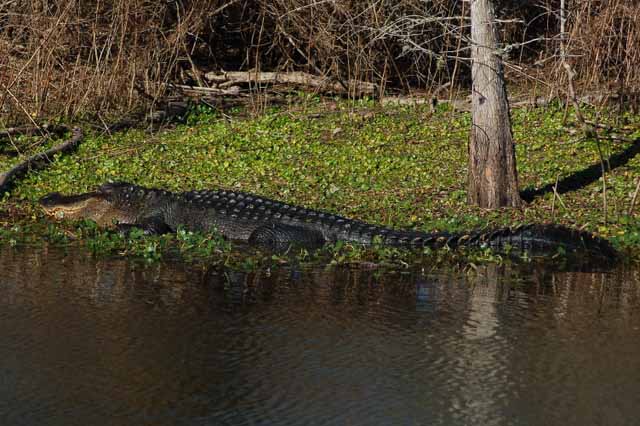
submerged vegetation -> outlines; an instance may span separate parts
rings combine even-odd
[[[199,107],[179,126],[153,133],[138,129],[109,135],[91,132],[75,154],[60,157],[46,170],[28,175],[2,202],[0,240],[12,244],[44,238],[58,245],[81,239],[91,252],[131,254],[153,260],[172,250],[191,257],[243,264],[259,258],[277,262],[285,260],[279,256],[260,254],[245,256],[217,236],[200,236],[182,232],[172,236],[148,237],[134,233],[126,237],[100,230],[89,224],[45,224],[36,201],[51,191],[74,193],[87,191],[108,180],[119,180],[176,191],[222,187],[249,192],[392,227],[453,231],[536,222],[556,222],[588,230],[611,240],[617,247],[637,255],[640,250],[640,217],[630,208],[640,169],[640,156],[636,156],[636,144],[605,137],[586,141],[566,123],[576,122],[571,112],[559,107],[513,110],[520,188],[533,198],[525,208],[487,211],[466,205],[467,149],[470,114],[417,107],[382,107],[364,100],[355,103],[314,98],[299,105],[270,109],[259,115],[223,114]],[[323,259],[338,263],[367,262],[401,264],[407,262],[438,261],[447,253],[409,253],[382,247],[367,249],[340,244],[317,253],[299,253],[298,258],[307,261]],[[9,152],[18,148],[23,155],[42,148],[33,139],[25,138],[14,141],[14,147],[3,147],[0,163],[5,170],[20,159]],[[640,129],[640,116],[626,115],[611,123],[615,128]],[[466,260],[501,259],[489,252],[467,254]],[[579,174],[580,184],[563,192],[563,179]],[[605,181],[597,175],[601,165],[600,151],[606,171]],[[640,139],[638,129],[627,138]],[[606,204],[603,197],[603,183],[606,187]],[[597,122],[606,122],[601,113]]]

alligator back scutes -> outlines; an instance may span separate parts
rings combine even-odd
[[[321,224],[330,228],[332,227],[361,232],[365,228],[370,228],[370,232],[377,232],[384,228],[323,211],[310,209],[282,202],[248,193],[225,190],[204,190],[202,191],[191,191],[178,194],[184,202],[204,207],[213,208],[222,213],[236,214],[242,216],[269,217],[283,221],[293,220],[301,222]]]

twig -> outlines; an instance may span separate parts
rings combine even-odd
[[[561,205],[565,210],[565,211],[569,211],[563,201],[560,195],[557,190],[558,180],[556,180],[556,184],[553,188],[554,194],[554,201],[557,196],[557,198]]]
[[[554,196],[552,202],[552,217],[555,222],[555,202],[557,195],[557,188],[559,179],[559,175],[557,173],[555,184],[553,188]]]
[[[631,204],[628,213],[628,214],[630,217],[633,213],[634,208],[638,194],[640,190],[640,178],[638,178],[638,180],[634,193],[632,197]]]
[[[57,125],[45,124],[40,126],[26,126],[5,128],[0,130],[0,138],[9,137],[19,135],[30,135],[37,132],[44,136],[50,133],[54,133],[58,134],[69,130],[67,126],[61,125]]]
[[[234,4],[239,2],[239,0],[232,0],[227,3],[219,7],[210,14],[210,16],[214,16],[221,12],[228,7],[234,5]]]
[[[602,174],[603,185],[602,189],[603,199],[603,218],[605,225],[607,222],[607,209],[608,211],[607,200],[606,171],[604,158],[601,150],[599,137],[595,128],[588,124],[582,114],[577,98],[573,81],[575,74],[570,64],[566,60],[566,54],[562,54],[562,64],[567,74],[568,82],[568,89],[569,99],[573,105],[575,110],[576,116],[582,127],[586,138],[589,139],[593,139],[596,143],[596,147],[599,155]],[[564,1],[562,1],[562,13],[564,17]]]

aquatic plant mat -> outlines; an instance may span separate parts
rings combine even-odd
[[[636,257],[640,250],[640,220],[634,202],[640,171],[639,142],[626,142],[617,136],[633,141],[640,137],[640,116],[628,114],[609,117],[601,112],[583,111],[587,118],[612,128],[599,127],[598,146],[593,139],[585,139],[572,123],[576,122],[573,112],[559,105],[533,109],[520,108],[512,111],[521,191],[531,201],[525,208],[487,211],[466,205],[467,139],[471,124],[469,113],[410,106],[379,106],[369,101],[350,102],[307,97],[305,102],[269,109],[257,116],[241,111],[222,114],[200,107],[192,112],[183,125],[153,133],[135,129],[108,135],[87,131],[75,154],[57,158],[46,170],[30,174],[5,195],[2,204],[2,240],[19,242],[30,234],[53,241],[88,239],[91,250],[141,255],[155,260],[165,251],[189,248],[199,256],[222,258],[232,252],[220,238],[187,234],[152,238],[135,235],[132,241],[81,224],[46,224],[38,231],[25,233],[25,227],[44,219],[35,201],[48,192],[76,193],[90,190],[108,180],[119,180],[176,191],[222,187],[250,192],[383,225],[431,231],[440,230],[456,231],[535,222],[554,222],[585,229],[611,240],[618,248]],[[381,248],[366,249],[345,245],[329,249],[330,262],[382,262],[401,264],[412,256],[401,251]],[[0,146],[1,170],[8,170],[24,157],[46,149],[34,137],[22,136]],[[495,259],[493,254],[481,252],[470,260]],[[601,174],[602,165],[606,170],[604,186]],[[50,147],[60,142],[47,140]],[[426,261],[420,252],[418,262]]]

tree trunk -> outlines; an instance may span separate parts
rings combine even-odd
[[[516,207],[522,204],[519,194],[515,155],[508,104],[501,57],[497,53],[494,5],[492,0],[471,0],[472,62],[472,126],[469,147],[468,202],[486,208],[495,208],[507,206]]]

